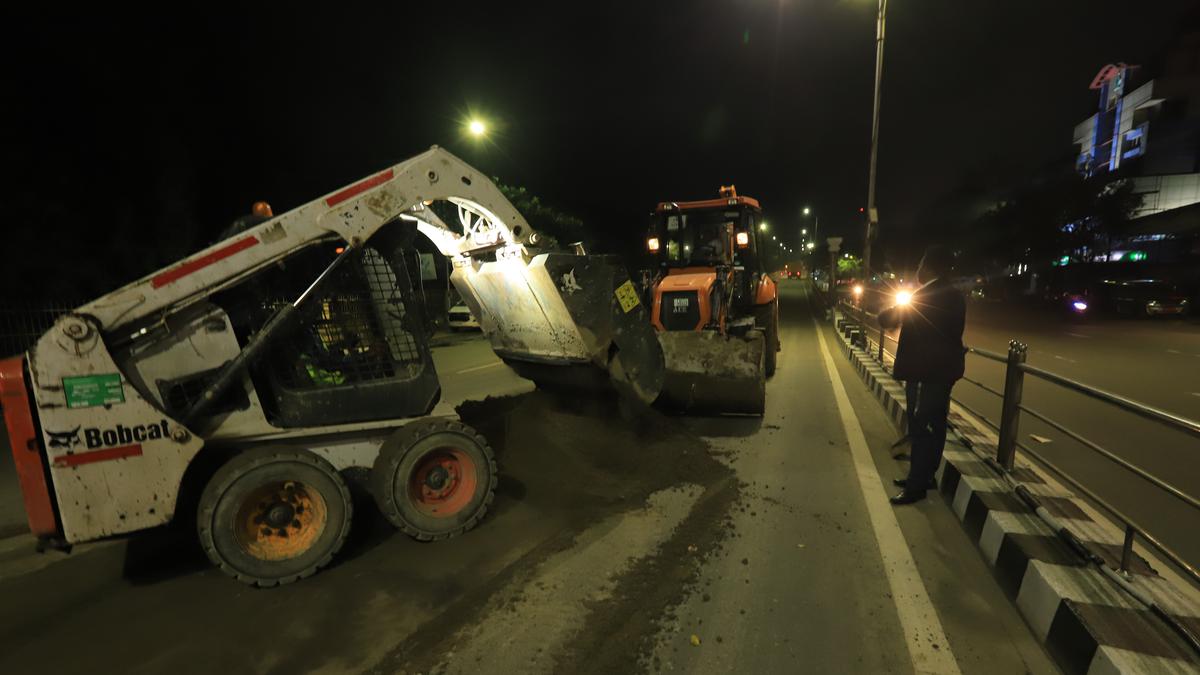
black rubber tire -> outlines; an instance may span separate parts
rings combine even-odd
[[[287,584],[311,576],[330,562],[343,545],[350,531],[353,509],[351,493],[345,481],[329,462],[308,450],[291,448],[260,448],[238,454],[220,468],[208,482],[201,496],[197,511],[197,531],[201,545],[210,559],[225,573],[246,584],[264,588]],[[237,540],[235,521],[242,500],[271,481],[296,481],[316,490],[324,501],[327,516],[324,528],[311,548],[296,557],[278,561],[268,561],[253,557]]]
[[[766,377],[772,377],[776,372],[778,352],[780,348],[779,339],[779,325],[778,301],[771,301],[769,313],[765,330],[765,364],[764,368]]]
[[[472,528],[483,518],[494,499],[498,476],[494,454],[484,437],[466,424],[450,419],[429,419],[412,423],[400,429],[383,444],[373,466],[370,479],[371,491],[383,515],[404,533],[420,541],[442,540],[461,534]],[[445,448],[453,448],[470,457],[475,469],[475,486],[468,503],[453,515],[437,516],[424,512],[414,504],[411,497],[409,479],[426,457]]]

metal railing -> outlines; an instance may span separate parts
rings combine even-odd
[[[1007,474],[1011,474],[1017,450],[1072,486],[1122,525],[1125,534],[1118,572],[1127,576],[1133,559],[1134,544],[1139,537],[1200,586],[1200,571],[1145,528],[1040,454],[1018,442],[1021,413],[1025,413],[1046,424],[1092,451],[1135,475],[1189,507],[1200,513],[1200,500],[1117,455],[1101,445],[1022,403],[1025,376],[1030,375],[1065,389],[1082,394],[1196,438],[1200,438],[1200,423],[1025,363],[1028,349],[1025,344],[1012,340],[1006,355],[968,346],[967,354],[1006,365],[1003,392],[966,376],[963,380],[1001,399],[1001,419],[997,423],[954,398],[957,404],[999,433],[995,463]],[[878,325],[877,316],[843,300],[838,308],[862,329],[860,345],[885,368],[886,341],[897,342]],[[874,343],[870,339],[870,331],[875,333]]]

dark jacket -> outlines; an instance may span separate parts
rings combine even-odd
[[[891,308],[880,313],[879,322],[884,328],[901,328],[893,375],[896,379],[908,381],[952,383],[963,377],[965,366],[965,349],[962,342],[966,308],[964,296],[947,280],[939,279],[914,292],[909,306]]]

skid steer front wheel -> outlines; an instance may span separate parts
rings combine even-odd
[[[201,543],[210,559],[226,573],[245,583],[261,587],[269,587],[289,583],[310,576],[328,563],[342,546],[349,532],[352,515],[351,494],[345,482],[329,462],[308,451],[300,449],[258,449],[240,454],[223,466],[208,483],[201,497],[198,512],[198,531]]]
[[[438,419],[415,422],[399,430],[382,445],[371,474],[372,491],[381,511],[395,526],[416,539],[424,541],[449,538],[474,527],[482,518],[493,500],[497,479],[497,469],[493,454],[485,439],[469,426],[456,421]]]

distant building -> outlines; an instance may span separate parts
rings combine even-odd
[[[1121,63],[1104,66],[1093,80],[1090,87],[1098,93],[1098,111],[1075,127],[1074,142],[1077,147],[1076,171],[1087,177],[1110,175],[1113,179],[1130,179],[1143,200],[1123,247],[1128,251],[1114,251],[1114,257],[1136,253],[1137,257],[1169,263],[1200,255],[1200,29],[1189,25],[1173,39],[1161,62],[1146,68]]]

